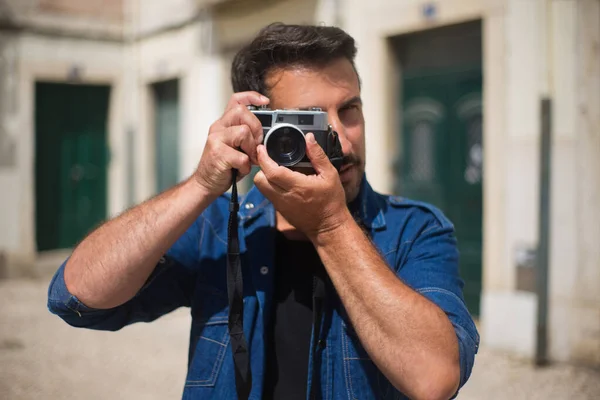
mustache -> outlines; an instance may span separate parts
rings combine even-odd
[[[345,155],[342,160],[342,168],[343,166],[352,165],[361,165],[361,161],[359,157],[353,154],[347,154],[349,155]]]

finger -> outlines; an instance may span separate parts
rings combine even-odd
[[[250,129],[253,137],[255,138],[256,144],[260,144],[263,139],[263,130],[262,125],[257,117],[249,110],[244,106],[238,105],[225,113],[219,123],[226,128],[238,125],[247,125]]]
[[[241,92],[233,94],[230,99],[226,108],[225,112],[230,110],[239,105],[245,106],[252,105],[265,105],[269,104],[270,100],[266,97],[257,92],[253,91],[249,91],[245,92]]]
[[[257,147],[258,159],[258,163],[263,173],[267,180],[285,190],[288,190],[298,183],[298,176],[303,177],[303,175],[295,173],[287,168],[279,165],[269,157],[265,146],[261,144]]]
[[[257,155],[257,143],[251,132],[250,128],[246,125],[237,125],[226,128],[222,138],[223,143],[234,149],[239,150],[249,156],[250,160],[253,164],[258,164]]]
[[[311,132],[306,135],[307,142],[306,149],[306,153],[313,167],[318,175],[326,175],[330,172],[333,167],[330,160],[325,153],[323,149],[316,141],[312,132]]]
[[[254,177],[254,184],[263,195],[268,199],[272,201],[275,196],[280,196],[286,193],[286,191],[274,183],[270,182],[266,177],[263,171],[258,171]]]
[[[251,172],[251,164],[250,159],[248,155],[243,153],[228,146],[221,145],[222,148],[215,149],[221,154],[220,161],[222,164],[220,167],[224,169],[234,169],[238,170],[240,178],[242,178],[247,175]]]

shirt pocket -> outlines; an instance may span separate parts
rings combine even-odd
[[[204,323],[200,323],[192,330],[196,333],[193,343],[194,352],[188,370],[185,386],[191,387],[198,386],[214,386],[222,366],[229,343],[228,319],[226,315],[216,315]]]
[[[363,347],[355,331],[352,326],[342,321],[342,333],[341,338],[344,374],[347,394],[349,400],[384,399],[403,399],[406,398],[399,393],[379,370],[366,351]]]
[[[214,387],[222,367],[229,345],[230,338],[228,326],[228,303],[226,295],[208,287],[202,287],[204,295],[200,306],[193,311],[192,332],[192,338],[188,371],[185,384],[186,387]]]

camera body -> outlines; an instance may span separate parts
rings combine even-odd
[[[306,144],[305,135],[311,131],[314,135],[315,139],[322,148],[334,167],[339,171],[342,165],[343,155],[338,135],[328,123],[327,113],[318,108],[272,110],[264,106],[259,107],[253,106],[248,106],[249,110],[258,118],[262,125],[264,135],[263,142],[270,157],[280,165],[293,169],[313,169],[312,165],[306,154]]]

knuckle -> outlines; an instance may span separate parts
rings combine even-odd
[[[246,156],[239,158],[239,168],[242,173],[247,174],[250,172],[251,167],[249,158]]]
[[[206,146],[208,149],[212,149],[215,146],[217,141],[218,141],[214,135],[209,135],[207,138],[205,147]]]
[[[221,152],[219,148],[220,148],[220,146],[218,142],[213,140],[209,145],[208,150],[209,150],[208,154],[212,157],[210,158],[218,157]]]
[[[235,142],[240,146],[245,148],[249,146],[248,135],[249,135],[249,131],[247,127],[242,125],[237,128],[236,136],[236,140]]]
[[[209,134],[213,133],[218,130],[219,124],[218,126],[218,121],[216,121],[212,123],[209,128]]]
[[[249,161],[245,163],[243,167],[245,168],[243,168],[244,170],[244,174],[248,175],[251,171],[251,166]]]
[[[249,135],[250,133],[250,129],[247,125],[243,124],[244,125],[240,125],[238,129],[240,135],[245,136]]]
[[[258,119],[259,118],[254,118],[254,120],[252,124],[253,131],[259,134],[263,134],[263,130],[262,125]]]

